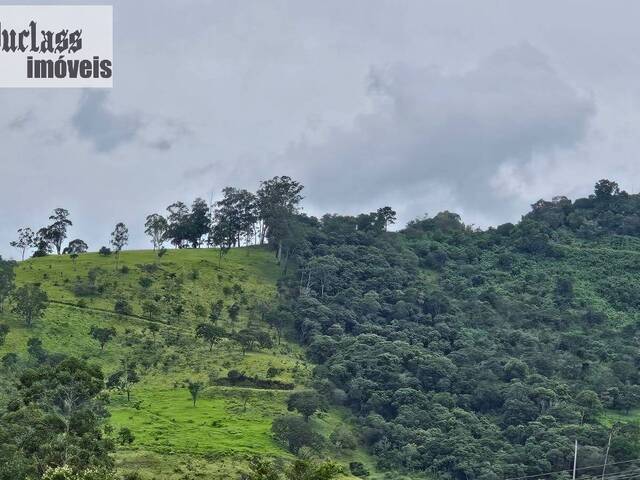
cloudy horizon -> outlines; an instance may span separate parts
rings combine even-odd
[[[273,0],[268,2],[114,1],[114,88],[109,90],[2,89],[0,123],[4,144],[0,256],[17,257],[9,245],[18,227],[40,228],[56,206],[68,209],[74,223],[69,238],[83,237],[93,251],[107,244],[115,222],[124,221],[130,228],[130,248],[149,248],[142,227],[146,214],[159,213],[176,200],[215,199],[226,185],[256,190],[260,180],[288,174],[305,184],[304,210],[311,214],[334,213],[353,214],[390,204],[399,212],[399,226],[416,217],[447,209],[460,213],[465,223],[485,227],[519,219],[537,199],[563,195],[573,198],[588,195],[599,178],[615,179],[628,192],[640,189],[639,137],[634,134],[640,124],[640,50],[640,34],[635,24],[640,4],[629,1],[506,2],[376,1],[325,2]]]

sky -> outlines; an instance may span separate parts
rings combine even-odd
[[[216,201],[225,185],[255,190],[262,179],[288,174],[305,184],[304,209],[308,214],[369,212],[387,204],[397,210],[399,227],[416,217],[448,210],[460,213],[464,222],[483,228],[519,219],[537,199],[563,195],[573,198],[588,195],[599,178],[615,179],[628,192],[640,191],[640,81],[640,2],[575,0],[416,0],[166,1],[114,1],[114,89],[0,89],[0,137],[2,141],[0,189],[0,256],[18,256],[8,245],[19,226],[42,227],[55,207],[68,208],[74,224],[68,236],[85,239],[93,251],[107,244],[115,223],[122,221],[130,227],[130,248],[148,248],[143,225],[146,214],[164,213],[166,206],[180,199],[188,204],[197,196]]]

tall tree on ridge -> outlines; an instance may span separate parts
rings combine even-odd
[[[49,218],[53,223],[45,228],[43,232],[45,237],[55,248],[58,255],[61,254],[62,246],[63,241],[67,238],[67,228],[73,225],[69,217],[69,213],[66,209],[60,208],[56,208],[53,213]]]
[[[187,229],[187,239],[191,244],[193,248],[197,248],[200,246],[202,237],[209,232],[210,222],[210,216],[209,207],[206,201],[201,198],[196,198],[192,204],[190,213],[188,216]]]
[[[27,227],[19,228],[17,232],[19,238],[15,241],[10,242],[11,246],[18,249],[21,253],[21,259],[24,260],[26,250],[34,245],[34,240],[36,235],[31,228]]]
[[[145,228],[145,232],[151,239],[153,245],[154,251],[161,248],[167,234],[169,225],[166,219],[161,215],[154,213],[146,217]]]
[[[116,224],[116,225],[114,230],[111,235],[111,244],[114,248],[114,250],[116,257],[116,269],[118,266],[119,256],[121,251],[128,242],[128,229],[124,223],[120,222]]]
[[[277,244],[277,256],[279,261],[282,254],[282,243],[288,230],[288,223],[291,217],[297,213],[299,204],[303,198],[301,194],[304,186],[287,176],[280,177],[276,176],[269,180],[263,181],[257,193],[257,204],[258,214],[261,221],[260,240],[261,245],[267,239]]]

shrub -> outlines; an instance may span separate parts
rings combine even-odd
[[[101,247],[98,253],[102,256],[110,256],[112,252],[111,249],[105,246]]]
[[[131,315],[132,311],[132,308],[128,301],[124,299],[117,299],[114,306],[114,311],[119,314],[122,315]]]

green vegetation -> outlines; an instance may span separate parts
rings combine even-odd
[[[9,306],[0,313],[0,454],[12,460],[0,467],[0,480],[22,477],[109,480],[120,476],[182,480],[198,477],[255,480],[321,480],[351,476],[376,479],[441,478],[456,480],[495,480],[571,470],[574,441],[579,442],[579,474],[593,474],[606,458],[611,472],[621,471],[640,454],[640,354],[636,345],[640,334],[640,196],[621,192],[613,181],[599,181],[591,197],[572,201],[562,197],[535,203],[521,222],[478,231],[464,225],[458,215],[448,212],[415,220],[400,232],[387,232],[396,215],[388,206],[358,217],[326,215],[319,219],[298,212],[302,186],[285,176],[263,182],[256,194],[228,187],[212,210],[203,200],[169,205],[167,217],[149,215],[145,227],[154,251],[126,251],[128,228],[117,223],[109,248],[87,254],[84,242],[76,238],[63,250],[70,213],[56,208],[51,225],[36,232],[22,228],[14,245],[21,252],[33,248],[35,257],[18,264],[0,261],[0,303]],[[178,249],[163,249],[166,240]],[[200,248],[205,242],[218,250]]]
[[[7,309],[0,316],[1,338],[0,357],[15,360],[10,367],[2,367],[4,379],[0,383],[0,402],[6,406],[14,397],[9,382],[28,367],[50,355],[74,355],[101,368],[110,397],[108,438],[114,442],[116,464],[120,472],[139,472],[143,478],[181,478],[195,471],[209,478],[230,478],[246,467],[254,455],[290,460],[291,455],[271,434],[271,421],[287,412],[290,385],[304,389],[312,370],[299,347],[284,340],[277,342],[275,331],[261,319],[259,305],[272,305],[276,300],[276,283],[279,273],[273,254],[259,246],[230,250],[219,266],[217,252],[209,249],[173,249],[160,258],[152,251],[122,251],[116,270],[114,257],[85,252],[74,260],[66,256],[37,257],[19,264],[15,270],[16,291],[26,288],[38,288],[48,296],[48,307],[28,327],[22,315]],[[247,345],[234,339],[234,333],[256,329],[270,333],[275,338],[267,349],[258,343]],[[237,386],[227,381],[229,372],[240,372],[250,383],[271,381],[272,388]],[[195,409],[189,383],[199,385]],[[182,305],[178,319],[175,307],[177,301]]]

